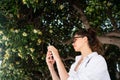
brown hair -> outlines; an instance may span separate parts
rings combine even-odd
[[[103,55],[103,49],[102,45],[98,39],[97,40],[96,32],[91,28],[88,29],[87,30],[85,29],[80,29],[79,31],[75,32],[75,34],[80,35],[83,37],[86,36],[88,38],[88,42],[89,46],[94,53],[94,51],[99,52],[97,53]]]

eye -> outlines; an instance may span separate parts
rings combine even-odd
[[[72,42],[73,43],[78,39],[74,38]]]

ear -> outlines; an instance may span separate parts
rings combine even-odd
[[[82,38],[85,40],[83,41],[88,42],[88,38],[86,36]]]

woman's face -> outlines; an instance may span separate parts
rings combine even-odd
[[[76,52],[80,52],[83,46],[84,46],[84,41],[85,43],[84,39],[85,38],[79,35],[75,35],[73,38],[73,43],[72,44],[74,48],[74,49]]]

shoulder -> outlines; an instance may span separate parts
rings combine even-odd
[[[89,58],[99,61],[103,60],[101,61],[105,61],[105,60],[103,56],[98,54],[97,52],[93,52],[92,54],[88,56]]]
[[[97,54],[97,55],[93,57],[94,60],[100,62],[106,62],[104,57],[101,55]]]
[[[95,51],[92,55],[91,57],[90,55],[90,63],[94,66],[104,66],[102,65],[106,66],[106,62],[104,57],[101,55],[100,55],[96,52]]]

